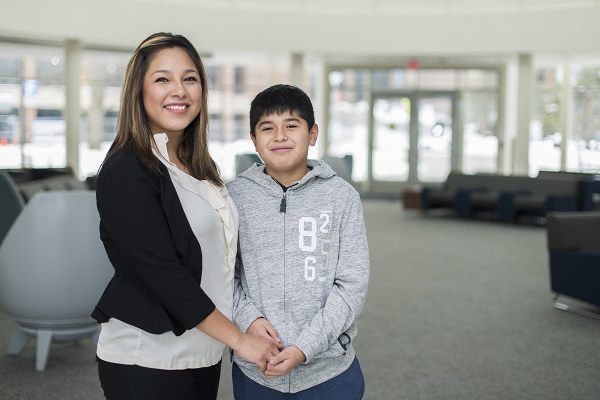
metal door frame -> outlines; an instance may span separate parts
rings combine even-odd
[[[431,182],[419,182],[418,177],[418,141],[419,129],[418,122],[419,100],[426,98],[437,97],[449,98],[451,102],[452,131],[450,161],[450,170],[460,170],[462,161],[462,132],[460,119],[460,112],[459,91],[421,90],[410,91],[404,90],[390,90],[388,91],[373,91],[370,95],[368,119],[367,179],[365,188],[367,193],[378,194],[390,194],[390,192],[397,194],[398,189],[408,186],[414,186],[426,184],[431,184]],[[374,102],[379,99],[389,99],[392,98],[408,98],[411,104],[409,131],[408,177],[406,181],[383,181],[373,179],[372,163],[374,135]]]

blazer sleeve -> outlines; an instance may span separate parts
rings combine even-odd
[[[192,329],[214,311],[215,305],[199,285],[199,277],[194,277],[192,271],[184,265],[177,251],[166,214],[173,210],[164,209],[174,205],[165,204],[161,197],[161,185],[171,183],[164,178],[162,184],[160,175],[144,170],[138,162],[128,161],[104,166],[99,175],[97,187],[97,206],[105,233],[103,239],[105,246],[110,242],[116,254],[108,254],[113,259],[117,256],[123,261],[114,279],[121,274],[127,279],[134,279],[140,281],[163,308],[170,314],[170,318],[174,319],[186,329]],[[201,251],[198,244],[198,259],[201,260]],[[189,224],[185,218],[181,223]],[[171,202],[179,202],[177,197]]]

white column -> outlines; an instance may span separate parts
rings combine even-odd
[[[534,74],[531,54],[520,54],[518,62],[518,86],[516,110],[517,110],[517,132],[515,140],[513,164],[513,173],[518,174],[527,175],[529,171],[529,155],[530,133],[531,111],[533,100],[533,90]]]
[[[294,53],[291,56],[291,84],[305,90],[304,85],[304,69],[303,64],[304,58],[302,54]]]
[[[501,127],[498,131],[503,133],[499,137],[499,147],[498,151],[501,152],[501,163],[499,158],[498,170],[500,174],[508,175],[512,174],[513,170],[514,151],[517,132],[517,113],[518,109],[517,104],[518,74],[518,60],[516,56],[507,61],[503,70],[501,82],[501,90],[499,104],[499,115],[502,116]]]
[[[328,130],[330,118],[329,112],[330,104],[330,87],[328,79],[328,75],[326,67],[322,59],[313,60],[314,75],[316,75],[316,98],[313,105],[315,113],[315,118],[319,126],[319,137],[317,141],[317,146],[319,157],[320,158],[327,154],[329,137],[328,139]]]
[[[511,142],[507,132],[507,118],[506,113],[507,83],[507,65],[499,69],[498,104],[498,116],[496,128],[497,130],[498,148],[497,159],[497,174],[507,174],[507,159],[508,159],[506,151],[510,146],[506,145]]]
[[[573,105],[573,97],[571,89],[571,73],[570,62],[566,61],[563,66],[562,99],[560,110],[560,129],[562,134],[561,137],[561,149],[560,170],[566,170],[567,160],[567,144],[572,135]]]
[[[79,153],[80,131],[80,101],[79,97],[80,87],[80,69],[81,45],[79,41],[75,40],[65,40],[65,89],[66,93],[65,104],[66,144],[66,157],[67,165],[73,169],[75,176],[79,175]]]

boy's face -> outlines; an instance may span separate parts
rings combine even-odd
[[[309,132],[307,122],[296,113],[285,112],[281,115],[274,114],[262,115],[255,127],[255,136],[250,135],[257,151],[265,164],[266,172],[283,184],[290,184],[302,178],[307,173],[307,160],[309,146],[315,146],[318,134],[318,127],[316,123]]]

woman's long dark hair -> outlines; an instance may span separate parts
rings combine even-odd
[[[162,32],[151,35],[140,44],[133,54],[127,66],[122,91],[120,108],[118,116],[116,137],[107,154],[105,160],[112,156],[125,150],[133,151],[142,165],[153,171],[159,171],[159,162],[153,154],[152,149],[154,142],[143,103],[143,81],[150,63],[154,55],[163,49],[172,48],[181,48],[186,52],[194,64],[200,76],[200,81],[202,89],[202,99],[200,113],[185,129],[180,143],[177,149],[177,154],[180,160],[187,168],[190,174],[198,179],[206,179],[220,186],[224,185],[217,167],[208,150],[208,79],[201,59],[196,49],[185,36]]]

